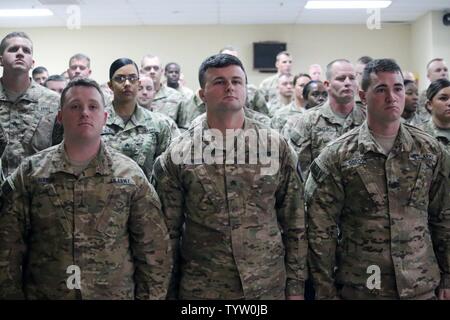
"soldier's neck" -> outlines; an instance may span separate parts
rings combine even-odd
[[[242,109],[236,112],[229,111],[227,112],[222,112],[219,114],[214,113],[207,110],[207,119],[208,125],[210,129],[217,129],[221,131],[225,135],[227,129],[242,129],[244,125],[244,110]]]
[[[382,122],[378,120],[378,122],[376,119],[372,119],[368,113],[367,117],[367,121],[369,129],[375,134],[379,136],[393,136],[397,134],[399,130],[400,126],[400,119],[394,120],[396,121],[386,122]]]
[[[113,101],[114,110],[119,116],[124,117],[132,117],[130,116],[134,113],[136,106],[136,102],[133,98],[133,100],[127,101],[123,101],[119,102]]]
[[[434,116],[433,116],[431,121],[433,121],[435,125],[439,128],[444,129],[450,129],[450,122],[447,122],[447,123],[438,119]]]
[[[343,104],[337,102],[337,101],[330,99],[329,102],[331,108],[334,112],[345,116],[351,113],[352,112],[355,105],[355,104],[354,100],[350,101],[349,103]]]
[[[305,108],[305,101],[302,99],[298,99],[300,98],[295,97],[295,104],[296,108],[300,110]]]
[[[77,141],[65,140],[64,145],[66,153],[69,159],[76,162],[84,162],[95,157],[98,152],[100,148],[101,142],[100,137],[94,140],[88,141],[85,140],[81,141]]]
[[[292,98],[291,96],[287,97],[285,96],[279,95],[280,101],[282,105],[287,105],[292,102]]]
[[[14,74],[4,73],[2,78],[1,79],[2,85],[8,90],[17,93],[22,93],[26,91],[29,87],[31,83],[31,79],[29,77],[27,73]]]

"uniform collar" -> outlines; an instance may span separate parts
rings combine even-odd
[[[22,96],[20,96],[18,100],[23,100],[27,101],[31,103],[36,103],[41,95],[42,95],[42,91],[43,87],[30,78],[31,82],[30,85]],[[9,100],[6,94],[5,89],[1,81],[0,82],[0,101],[2,101],[15,102]]]
[[[84,170],[84,176],[95,176],[96,174],[103,175],[107,175],[111,174],[112,170],[112,158],[110,153],[103,142],[101,142],[100,149],[97,155],[88,165]],[[71,165],[67,157],[64,146],[64,141],[59,144],[57,148],[53,154],[51,161],[52,165],[49,170],[50,174],[55,174],[61,172],[70,174],[75,175]]]
[[[354,126],[358,126],[362,124],[363,123],[365,118],[364,115],[363,111],[355,104],[352,110],[345,120],[345,123],[348,125],[353,124]],[[343,121],[339,121],[338,117],[333,111],[329,103],[329,99],[323,105],[319,107],[320,112],[319,110],[321,116],[325,118],[330,122],[335,124],[339,124]]]
[[[145,121],[145,113],[144,108],[136,104],[135,109],[130,119],[127,123],[124,123],[124,121],[115,111],[112,101],[107,105],[106,110],[108,113],[108,117],[106,125],[108,126],[115,125],[123,129],[125,129],[130,123],[134,126],[132,127],[141,126],[145,126],[144,119]]]
[[[380,149],[368,127],[367,121],[363,121],[365,122],[360,126],[358,137],[358,148],[361,153],[366,153],[370,151],[384,154],[384,152]],[[411,152],[414,142],[412,136],[402,123],[400,123],[399,131],[393,146],[392,151],[397,152]]]

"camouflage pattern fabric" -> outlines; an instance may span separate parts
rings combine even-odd
[[[111,103],[105,108],[109,115],[105,126],[102,133],[102,140],[109,146],[129,157],[135,161],[142,169],[148,178],[150,179],[153,166],[155,160],[169,145],[173,137],[174,130],[176,137],[179,133],[177,128],[173,128],[173,122],[169,122],[165,115],[150,111],[137,105],[135,111],[129,121],[125,122],[115,111]]]
[[[390,154],[386,156],[374,139],[366,122],[362,126],[351,131],[329,144],[312,163],[305,187],[309,248],[309,264],[318,299],[435,299],[435,290],[440,284],[442,288],[450,288],[450,217],[448,189],[449,185],[449,159],[436,140],[413,126],[401,124],[399,133]],[[367,284],[370,274],[367,269],[372,265],[380,268],[380,288],[369,288]]]
[[[33,81],[30,86],[24,94],[15,101],[9,101],[3,86],[0,82],[0,124],[7,139],[8,143],[1,158],[3,173],[6,176],[10,175],[18,166],[24,158],[46,148],[52,145],[51,138],[54,122],[59,105],[59,95]]]
[[[27,158],[2,186],[4,201],[0,216],[0,299],[165,299],[172,262],[172,255],[167,230],[161,210],[159,198],[140,168],[129,158],[102,145],[98,154],[77,178],[64,152],[64,145],[60,144]],[[80,289],[69,289],[67,268],[72,265],[80,267]]]
[[[246,118],[243,132],[255,131],[259,144],[273,144],[279,152],[279,169],[272,175],[261,175],[262,164],[236,164],[235,145],[226,147],[218,145],[209,134],[206,117],[181,135],[157,160],[154,167],[154,182],[161,200],[174,250],[175,267],[170,289],[170,297],[184,299],[283,299],[287,295],[303,294],[306,274],[306,249],[303,198],[303,187],[297,172],[293,152],[284,139],[268,127]],[[231,152],[235,154],[234,162],[223,164],[216,162],[208,165],[203,159],[205,153],[213,154],[222,161]],[[193,157],[191,162],[178,163],[174,157],[179,153]],[[248,139],[244,151],[245,158],[250,157]],[[268,129],[269,137],[264,140],[261,129]],[[202,132],[204,140],[198,140],[195,132]],[[200,146],[202,152],[194,151]]]
[[[365,113],[362,109],[355,106],[350,114],[346,118],[343,127],[337,116],[333,112],[327,100],[322,106],[306,111],[304,115],[300,117],[294,117],[287,121],[282,133],[296,151],[305,178],[309,172],[309,167],[312,162],[326,145],[346,132],[361,125],[365,119]]]

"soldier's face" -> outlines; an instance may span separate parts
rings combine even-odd
[[[91,75],[91,70],[88,65],[90,63],[85,59],[76,60],[78,59],[72,59],[70,62],[69,68],[67,71],[70,80],[71,80],[77,77],[87,78]]]
[[[282,56],[281,54],[276,62],[276,67],[278,71],[278,73],[282,74],[291,73],[292,65],[292,61],[291,57],[288,56],[283,54]]]
[[[309,91],[308,98],[308,107],[310,107],[311,108],[322,104],[327,100],[328,94],[325,87],[322,83],[316,83],[311,85],[311,90]]]
[[[47,72],[44,72],[36,74],[33,76],[33,80],[38,83],[38,84],[43,85],[45,81],[46,81],[48,77],[48,73]]]
[[[355,66],[355,73],[358,86],[359,88],[361,85],[362,76],[365,66],[366,66],[365,64],[357,63]]]
[[[331,78],[329,81],[328,89],[328,93],[329,97],[334,99],[338,104],[347,104],[353,101],[355,93],[357,92],[357,86],[355,72],[352,64],[345,62],[337,62],[333,64],[331,71]]]
[[[409,83],[405,88],[405,111],[411,112],[415,112],[416,111],[418,107],[419,97],[418,89],[415,83]]]
[[[7,45],[3,53],[0,57],[0,64],[3,68],[9,72],[28,72],[34,66],[34,61],[32,55],[32,43],[27,39],[19,37],[14,37],[7,40]]]
[[[321,80],[322,71],[320,67],[318,66],[312,66],[309,70],[309,75],[311,76],[311,80]]]
[[[61,94],[66,85],[66,82],[64,81],[48,81],[46,84],[46,86],[47,88],[60,94]]]
[[[178,83],[178,82],[180,78],[180,69],[178,66],[174,65],[169,65],[165,74],[168,83]]]
[[[303,89],[306,84],[310,81],[312,81],[307,77],[301,77],[297,78],[294,89],[295,95],[297,99],[302,100],[303,100]]]
[[[365,93],[363,93],[361,97],[363,102],[367,103],[367,109],[368,119],[381,124],[386,124],[397,121],[399,120],[403,111],[405,102],[405,90],[402,75],[398,72],[380,72],[376,74],[372,73],[370,86]]]
[[[439,79],[448,79],[449,77],[448,68],[444,62],[445,61],[435,61],[430,64],[427,75],[430,81],[432,82]]]
[[[108,84],[114,95],[114,101],[120,103],[128,103],[136,100],[137,95],[139,86],[139,76],[138,71],[134,65],[135,64],[129,64],[120,68],[113,74],[112,79]]]
[[[436,118],[440,123],[445,124],[450,124],[450,87],[447,87],[440,90],[433,98],[428,104],[428,105],[431,110],[433,118]]]
[[[246,77],[244,71],[239,66],[233,65],[222,68],[211,68],[206,71],[205,76],[205,87],[198,92],[201,98],[206,105],[209,112],[234,111],[242,109],[245,104],[247,92],[246,87]]]
[[[280,96],[287,98],[291,98],[293,94],[294,90],[293,89],[293,77],[284,75],[280,77],[278,81],[278,89]]]
[[[158,57],[150,58],[147,57],[143,59],[141,66],[141,74],[149,76],[153,80],[155,84],[158,83],[159,85],[162,74],[163,71],[161,67],[161,64]]]
[[[76,86],[71,88],[67,91],[64,104],[58,114],[58,121],[62,123],[64,128],[64,139],[73,143],[77,143],[93,141],[99,139],[107,118],[107,113],[104,108],[100,93],[93,87]]]
[[[153,82],[151,78],[147,77],[144,77],[140,79],[140,85],[139,83],[137,98],[139,105],[148,108],[150,107],[154,97],[155,93]]]

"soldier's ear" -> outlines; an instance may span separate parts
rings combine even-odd
[[[3,66],[3,58],[1,54],[0,56],[0,66],[4,67]]]
[[[323,83],[326,88],[329,88],[330,84],[328,80],[324,80]]]
[[[109,88],[112,90],[113,90],[112,87],[112,81],[108,81],[107,83]]]
[[[199,92],[199,96],[204,103],[206,104],[206,98],[204,94],[204,89],[200,89]]]
[[[363,104],[367,104],[366,99],[366,94],[363,90],[359,90],[359,93],[358,91],[360,99]]]
[[[61,124],[62,124],[62,113],[61,108],[59,111],[58,109],[57,118],[57,122]],[[62,109],[62,106],[61,107]]]
[[[429,100],[427,100],[425,106],[426,110],[430,113],[432,112],[432,108],[431,101]]]

